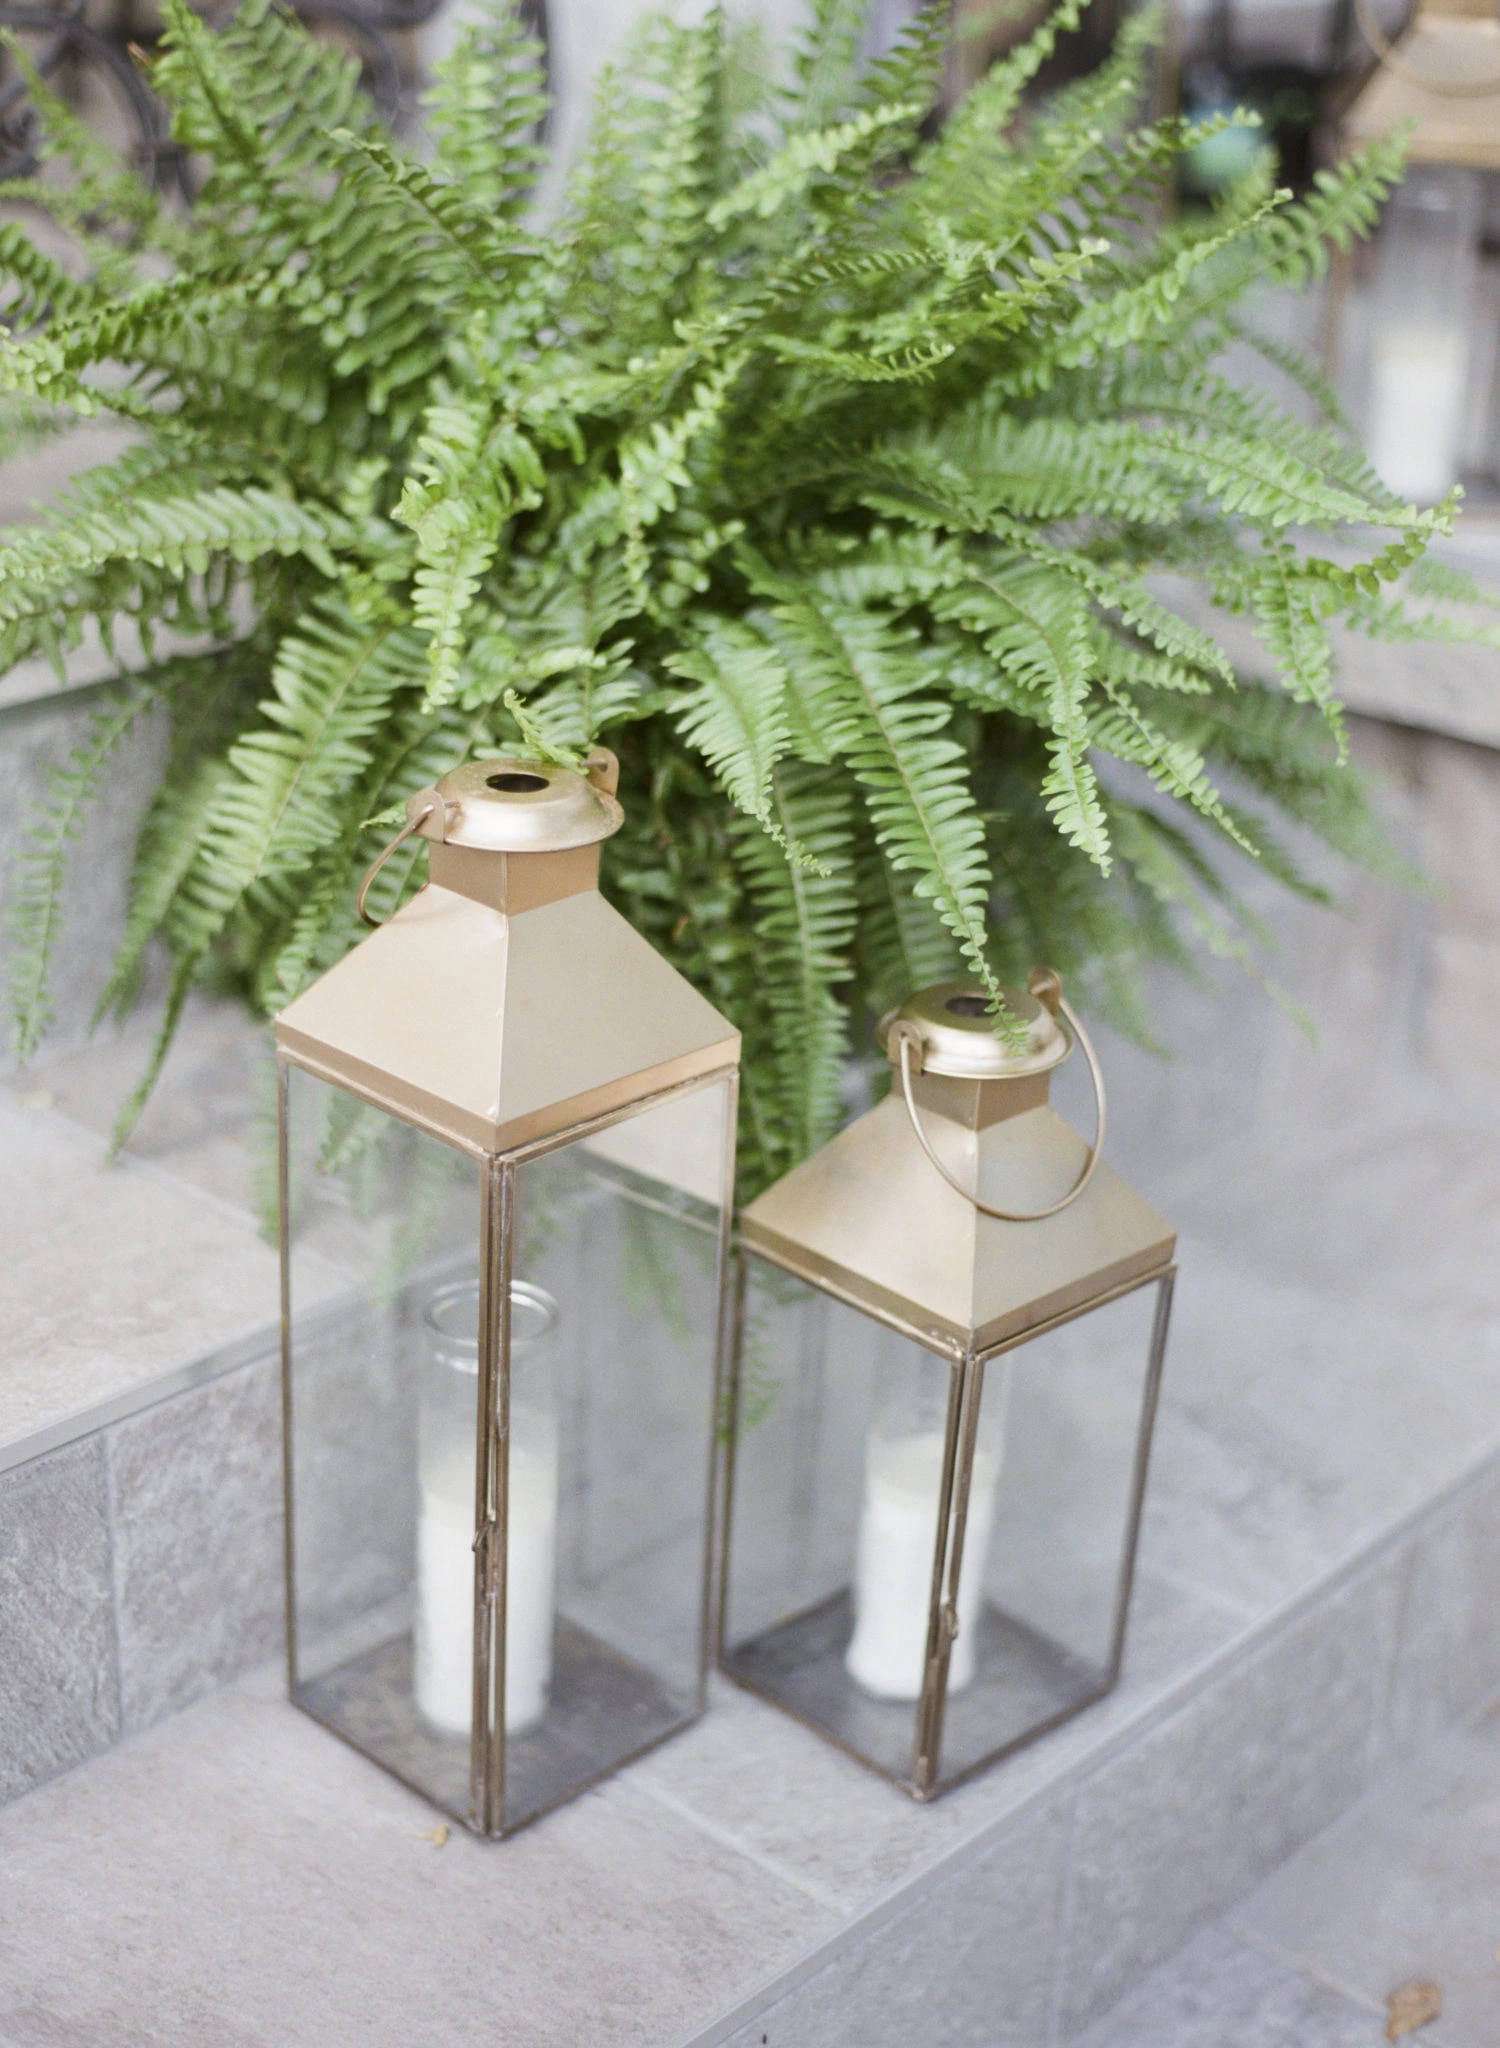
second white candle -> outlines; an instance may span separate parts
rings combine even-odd
[[[849,1674],[866,1691],[881,1699],[907,1701],[920,1697],[924,1676],[944,1438],[941,1430],[898,1436],[873,1435],[868,1443],[854,1585],[855,1629],[844,1661]],[[985,1563],[993,1527],[999,1460],[981,1449],[976,1455],[969,1491],[964,1552],[957,1605],[959,1630],[949,1656],[948,1691],[962,1690],[974,1676]]]

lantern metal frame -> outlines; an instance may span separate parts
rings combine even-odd
[[[874,1772],[924,1802],[967,1781],[1026,1746],[1109,1693],[1120,1677],[1135,1570],[1141,1517],[1177,1267],[1173,1261],[982,1350],[939,1349],[930,1330],[871,1307],[853,1291],[832,1285],[826,1276],[758,1246],[738,1251],[733,1292],[733,1340],[724,1396],[730,1415],[738,1414],[744,1298],[750,1256],[758,1258],[918,1344],[949,1367],[949,1390],[923,1685],[916,1709],[912,1766],[907,1776],[888,1769],[739,1666],[723,1640],[728,1601],[729,1549],[722,1544],[717,1579],[716,1657],[719,1667],[737,1686],[771,1703]],[[956,1773],[940,1780],[943,1720],[979,1414],[986,1368],[995,1360],[1096,1310],[1150,1288],[1158,1289],[1133,1462],[1123,1551],[1112,1616],[1110,1652],[1097,1683],[1049,1716]],[[726,1529],[734,1513],[734,1441],[726,1455],[721,1518]]]
[[[1081,1163],[1083,1140],[1054,1117],[1039,1140],[1054,1172],[1066,1171],[1074,1185],[1062,1200],[1018,1218],[985,1204],[931,1153],[913,1098],[908,1062],[951,996],[988,1011],[988,997],[966,984],[943,984],[881,1021],[881,1038],[897,1072],[892,1096],[740,1216],[725,1379],[730,1429],[723,1489],[715,1632],[718,1667],[738,1686],[766,1700],[921,1802],[930,1800],[1032,1742],[1111,1690],[1120,1676],[1176,1272],[1174,1232],[1107,1167],[1094,1181],[1104,1122],[1103,1087],[1092,1050],[1054,975],[1039,969],[1027,997],[1009,996],[1028,1031],[1021,1051],[1008,1051],[984,1030],[966,1043],[933,1041],[923,1080],[929,1110],[943,1104],[967,1123],[988,1090],[1004,1089],[1013,1103],[1000,1120],[1046,1105],[1049,1070],[1081,1041],[1098,1094],[1099,1133]],[[765,1632],[732,1649],[727,1641],[747,1289],[752,1258],[917,1346],[948,1379],[922,1683],[916,1700],[910,1768],[903,1773],[881,1762],[761,1678],[744,1650],[764,1644]],[[958,1596],[986,1370],[996,1360],[1111,1304],[1149,1291],[1156,1293],[1124,1507],[1125,1516],[1105,1656],[1093,1681],[1072,1692],[1064,1705],[950,1774],[941,1774],[950,1657],[958,1626]],[[882,1163],[897,1177],[920,1170],[893,1214],[912,1216],[916,1190],[948,1184],[990,1232],[999,1227],[1024,1245],[1026,1232],[1075,1204],[1117,1222],[1115,1253],[1094,1272],[1092,1289],[1047,1278],[1032,1307],[1017,1299],[999,1316],[975,1309],[974,1326],[964,1330],[954,1316],[883,1285],[872,1259],[851,1267],[838,1256],[860,1227],[861,1180]],[[862,1125],[883,1130],[861,1147],[849,1144]],[[774,1219],[756,1214],[771,1202]]]
[[[713,1652],[714,1545],[705,1551],[696,1696],[692,1708],[678,1721],[509,1826],[505,1824],[506,1743],[503,1704],[507,1588],[511,1289],[517,1170],[541,1157],[676,1100],[723,1086],[726,1141],[714,1273],[722,1326],[717,1334],[711,1414],[720,1416],[726,1396],[722,1322],[733,1290],[729,1283],[739,1069],[730,1063],[600,1114],[555,1134],[494,1154],[417,1120],[342,1077],[332,1084],[480,1166],[479,1367],[476,1401],[475,1669],[470,1762],[470,1802],[467,1816],[444,1804],[443,1809],[485,1839],[503,1839],[566,1804],[702,1716]],[[291,1428],[283,1430],[285,1649],[293,1703],[362,1756],[431,1802],[440,1805],[430,1788],[354,1739],[336,1720],[298,1694],[295,1478]],[[292,1067],[328,1083],[316,1065],[280,1047],[277,1054],[278,1194],[282,1218],[290,1216],[289,1092]],[[282,1227],[279,1247],[281,1282],[280,1349],[283,1414],[292,1416],[294,1322],[291,1305],[291,1234]],[[707,1457],[706,1529],[717,1528],[722,1459],[716,1431]]]
[[[575,1796],[703,1713],[711,1655],[716,1526],[738,1087],[739,1034],[598,895],[599,846],[621,823],[615,757],[597,748],[579,772],[514,756],[464,765],[409,799],[406,825],[368,874],[359,902],[395,845],[418,831],[429,845],[429,884],[285,1010],[277,1020],[278,1129],[288,1664],[293,1702],[356,1749],[483,1837],[504,1837]],[[676,1102],[717,1089],[722,1120],[713,1183],[687,1191],[704,1209],[701,1220],[622,1183],[621,1193],[713,1238],[713,1325],[702,1330],[704,1498],[696,1595],[682,1579],[684,1618],[696,1598],[696,1651],[667,1690],[646,1740],[575,1776],[508,1821],[505,1698],[513,1272],[521,1170],[533,1162]],[[473,1539],[473,1688],[469,1724],[468,1811],[342,1725],[299,1675],[296,1433],[298,1344],[334,1310],[295,1315],[292,1264],[292,1071],[373,1109],[476,1168],[478,1313]]]

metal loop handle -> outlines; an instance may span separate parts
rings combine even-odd
[[[1355,13],[1362,33],[1381,64],[1402,80],[1436,96],[1455,99],[1485,98],[1500,93],[1500,73],[1482,81],[1443,81],[1406,62],[1387,38],[1374,13],[1372,0],[1354,0]]]
[[[441,800],[435,795],[402,828],[391,840],[368,869],[361,883],[357,898],[357,913],[361,920],[373,928],[378,928],[382,921],[370,915],[366,907],[367,894],[378,874],[389,859],[421,826],[441,805]]]
[[[912,1047],[922,1048],[920,1028],[905,1020],[891,1026],[891,1037],[897,1040],[902,1091],[915,1136],[930,1163],[953,1190],[969,1201],[979,1214],[995,1220],[1022,1223],[1042,1220],[1062,1212],[1082,1195],[1092,1179],[1101,1158],[1106,1126],[1106,1096],[1102,1074],[1091,1042],[1075,1012],[1059,992],[1056,1001],[1083,1050],[1093,1085],[1097,1108],[1096,1134],[1086,1162],[1072,1188],[1053,1205],[1030,1212],[1011,1212],[983,1202],[960,1183],[935,1152],[923,1128],[912,1088]]]

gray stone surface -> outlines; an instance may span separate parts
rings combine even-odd
[[[1395,1570],[1389,1565],[1322,1601],[1086,1780],[1080,1789],[1062,1961],[1059,2009],[1062,2033],[1074,2033],[1111,2006],[1132,1982],[1266,1875],[1299,1844],[1349,1806],[1363,1786],[1380,1685],[1394,1626]]]
[[[1269,1956],[1218,1926],[1197,1937],[1181,1954],[1152,1974],[1077,2041],[1077,2048],[1382,2048],[1383,2020],[1365,2005]],[[1424,2048],[1433,2041],[1430,2032],[1418,2036]]]
[[[0,1477],[0,1801],[10,1799],[104,1749],[117,1738],[120,1722],[115,1640],[111,1602],[110,1552],[102,1446],[95,1440],[69,1448]]]
[[[1500,2006],[1500,1729],[1492,1710],[1469,1732],[1451,1737],[1404,1775],[1388,1779],[1275,1875],[1232,1916],[1232,1924],[1249,1938],[1303,1971],[1341,1984],[1380,2010],[1394,1988],[1416,1977],[1438,1983],[1443,1996],[1443,2015],[1413,2039],[1422,2048],[1492,2048]]]
[[[1494,1617],[1496,1588],[1500,1583],[1500,1473],[1490,1466],[1456,1494],[1416,1536],[1402,1562],[1397,1652],[1393,1665],[1390,1695],[1383,1711],[1378,1754],[1382,1762],[1408,1758],[1500,1689],[1500,1633]]]
[[[1112,1743],[1128,1740],[1173,1684],[1184,1684],[1244,1630],[1244,1617],[1185,1588],[1142,1577],[1128,1641],[1125,1673],[1116,1691],[1037,1745],[929,1805],[918,1805],[817,1736],[721,1678],[712,1685],[710,1715],[671,1744],[632,1767],[632,1774],[656,1796],[710,1832],[735,1841],[809,1891],[849,1914],[1015,1811],[1025,1802],[1065,1783]]]
[[[0,1086],[0,1239],[6,1250],[0,1265],[0,1446],[131,1387],[145,1386],[169,1370],[271,1323],[278,1313],[278,1260],[250,1217],[142,1164],[105,1165],[102,1144],[51,1108],[29,1106]]]
[[[830,1962],[724,2039],[727,2048],[917,2048],[1040,2048],[1047,2035],[1058,1914],[1070,1828],[1066,1803],[1029,1816],[985,1851],[922,1892],[912,1905],[884,1920],[861,1941],[838,1949]]]
[[[1267,2048],[1379,2048],[1391,1993],[1414,1979],[1438,1985],[1442,2013],[1409,2038],[1419,2048],[1493,2048],[1500,1995],[1500,1721],[1492,1704],[1470,1727],[1448,1736],[1403,1773],[1388,1773],[1335,1823],[1308,1843],[1241,1904],[1144,1981],[1077,2041],[1076,2048]]]
[[[659,2048],[732,1994],[747,1954],[781,1961],[833,1924],[826,1908],[617,1779],[504,1845],[480,1844],[456,1831],[438,1848],[430,1808],[274,1696],[269,1685],[227,1691],[116,1750],[92,1767],[0,1812],[0,2041],[13,2048],[84,2048],[84,2044],[224,2044],[224,2048],[455,2047],[494,2042],[513,2048],[598,2048],[604,2043]]]
[[[268,1026],[250,1017],[237,1002],[195,996],[187,1003],[178,1032],[149,1101],[125,1145],[123,1156],[248,1216],[261,1216],[274,1200],[274,1058]],[[46,1060],[35,1072],[17,1078],[18,1093],[43,1095],[62,1118],[100,1140],[110,1139],[122,1105],[137,1084],[147,1059],[153,1019],[147,1014],[115,1038],[100,1038],[81,1051]]]
[[[105,1432],[115,1552],[122,1719],[127,1730],[142,1728],[275,1656],[283,1638],[283,1596],[279,1366],[269,1358],[145,1411]]]

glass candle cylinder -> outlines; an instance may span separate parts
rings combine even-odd
[[[470,1735],[473,1703],[475,1464],[479,1307],[478,1283],[460,1282],[437,1290],[421,1313],[425,1352],[419,1412],[419,1479],[414,1693],[424,1721],[444,1734]],[[558,1500],[558,1445],[555,1360],[558,1309],[550,1294],[516,1281],[510,1288],[510,1394],[505,1653],[505,1727],[513,1733],[536,1724],[545,1711],[552,1665]]]
[[[1481,187],[1475,173],[1446,167],[1418,166],[1392,197],[1383,227],[1370,364],[1367,445],[1372,465],[1391,491],[1420,503],[1437,502],[1456,484],[1465,434],[1473,307],[1477,276]]]

